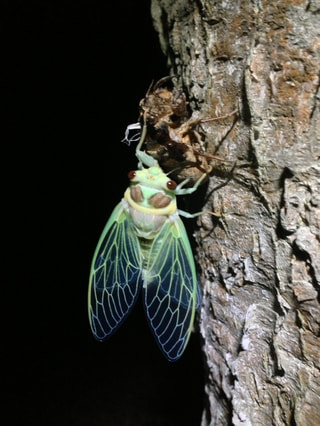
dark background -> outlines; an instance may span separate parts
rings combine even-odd
[[[147,326],[140,302],[117,334],[104,344],[97,343],[91,335],[87,318],[87,287],[91,258],[99,236],[113,208],[120,200],[127,185],[127,172],[137,166],[133,148],[121,143],[127,125],[137,121],[139,100],[143,97],[151,82],[167,75],[166,60],[160,49],[157,36],[152,26],[149,1],[56,1],[14,1],[1,2],[2,68],[3,134],[2,143],[4,219],[3,272],[1,353],[3,357],[1,425],[89,425],[134,425],[199,425],[203,402],[203,377],[200,344],[194,335],[183,357],[176,363],[169,363],[159,351]]]

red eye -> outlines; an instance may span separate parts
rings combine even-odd
[[[177,186],[177,183],[174,181],[173,180],[169,180],[166,185],[168,186],[166,187],[170,190],[175,190]]]
[[[134,178],[136,175],[136,171],[133,170],[128,173],[128,177],[130,180],[134,179]]]

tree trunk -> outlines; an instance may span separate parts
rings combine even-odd
[[[152,0],[152,17],[172,74],[176,75],[176,84],[182,86],[187,96],[193,116],[205,119],[223,116],[238,108],[238,116],[200,124],[208,152],[236,163],[232,174],[226,164],[215,160],[208,187],[208,200],[204,208],[220,215],[219,221],[205,213],[198,219],[199,227],[195,234],[203,300],[199,325],[207,369],[206,385],[207,405],[203,413],[202,425],[319,425],[320,407],[320,181],[319,105],[320,39],[319,2],[298,0],[268,1]]]

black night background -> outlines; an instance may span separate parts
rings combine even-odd
[[[3,260],[2,332],[1,351],[3,357],[1,379],[2,395],[1,424],[11,426],[29,425],[64,426],[177,426],[200,425],[203,400],[203,383],[202,358],[198,339],[193,336],[183,357],[176,363],[169,363],[160,352],[148,328],[140,301],[119,331],[108,342],[98,343],[92,338],[87,317],[87,290],[89,269],[94,249],[105,223],[127,186],[127,172],[137,167],[133,148],[121,143],[127,125],[137,121],[139,112],[138,105],[152,81],[167,75],[166,59],[161,51],[157,35],[152,26],[149,0],[119,2],[96,0],[68,1],[46,0],[36,1],[15,0],[1,2],[2,68],[3,138],[3,226],[5,237]]]

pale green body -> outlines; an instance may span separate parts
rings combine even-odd
[[[196,273],[192,252],[185,228],[179,216],[193,217],[194,216],[177,210],[176,195],[193,193],[200,183],[200,179],[193,188],[183,188],[185,181],[175,187],[153,158],[140,150],[145,134],[144,127],[136,152],[140,169],[133,173],[129,188],[125,192],[123,199],[114,210],[105,227],[99,240],[93,259],[90,275],[88,304],[90,325],[94,336],[99,340],[105,340],[114,332],[127,316],[142,289],[147,319],[161,350],[168,359],[172,361],[179,359],[187,345],[193,325],[196,310],[200,302]],[[142,164],[146,164],[147,168],[143,168]]]

